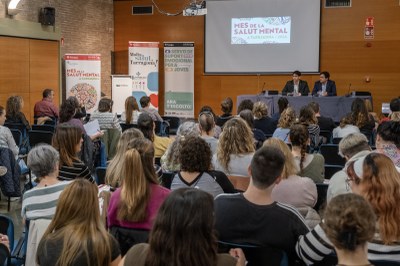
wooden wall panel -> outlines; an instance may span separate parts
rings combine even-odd
[[[397,49],[400,45],[400,7],[398,1],[390,0],[365,0],[361,1],[352,1],[352,8],[322,8],[321,19],[321,52],[320,63],[321,71],[328,70],[331,74],[331,78],[336,81],[339,95],[347,93],[351,82],[351,90],[367,90],[373,93],[375,111],[380,112],[380,104],[400,95],[398,85],[400,54]],[[219,114],[220,103],[223,98],[230,96],[236,103],[236,96],[242,94],[253,94],[258,93],[265,81],[265,88],[281,90],[290,76],[274,75],[231,75],[204,75],[204,17],[165,16],[155,11],[155,15],[145,16],[134,16],[130,14],[132,5],[151,5],[151,0],[139,0],[135,1],[114,1],[115,53],[115,68],[116,74],[126,74],[128,70],[128,41],[159,41],[162,45],[163,41],[195,41],[195,113],[199,110],[202,105],[210,105]],[[158,1],[161,9],[171,13],[181,11],[187,3],[177,0]],[[375,17],[375,39],[368,41],[364,40],[364,25],[366,17]],[[164,88],[163,73],[163,54],[160,50],[160,111],[163,112],[163,92]],[[318,75],[305,75],[301,78],[307,81],[312,89],[314,82],[318,79]],[[371,82],[365,83],[365,76],[370,76]],[[367,43],[371,43],[371,47],[367,47]]]

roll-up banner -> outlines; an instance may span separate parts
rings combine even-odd
[[[118,114],[122,114],[123,111],[124,113],[125,107],[125,100],[130,96],[132,96],[132,81],[131,76],[127,75],[112,75],[112,92],[111,94],[113,102],[113,112]],[[136,100],[139,101],[139,99]]]
[[[138,102],[142,96],[149,96],[150,98],[151,106],[158,109],[158,89],[159,85],[158,82],[159,60],[159,42],[141,42],[129,41],[129,74],[132,78],[132,94]]]
[[[90,113],[97,109],[101,94],[101,58],[100,54],[68,54],[64,55],[66,75],[66,97],[75,96],[81,105],[85,106],[87,112]]]
[[[165,115],[171,115],[181,117],[194,117],[194,42],[164,42],[164,60],[165,82]]]

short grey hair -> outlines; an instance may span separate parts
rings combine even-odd
[[[200,135],[200,131],[198,126],[197,123],[196,123],[192,121],[187,121],[180,125],[177,131],[177,136],[179,137],[191,135],[198,136]]]
[[[343,156],[347,156],[349,158],[353,157],[356,154],[362,151],[369,150],[371,150],[370,146],[369,146],[367,137],[364,134],[360,133],[352,133],[343,138],[339,143],[339,154]]]
[[[49,145],[46,144],[42,145],[38,145],[33,148],[29,153],[27,159],[27,165],[35,176],[39,178],[46,176],[52,173],[58,169],[59,159],[59,154],[57,150]]]

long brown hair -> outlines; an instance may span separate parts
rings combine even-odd
[[[305,157],[307,152],[307,147],[309,139],[309,133],[306,125],[300,124],[294,124],[290,129],[290,139],[291,143],[293,146],[297,146],[301,148],[300,168],[300,172],[303,170],[304,166]]]
[[[23,99],[22,97],[17,95],[18,96],[12,96],[7,99],[6,106],[6,116],[7,118],[16,116],[18,113],[22,111],[22,105]]]
[[[189,265],[193,266],[216,265],[217,261],[217,241],[214,230],[213,199],[211,195],[198,189],[186,188],[181,188],[172,192],[164,202],[160,208],[151,233],[149,241],[149,250],[145,264],[147,266],[158,266],[165,265],[184,266]]]
[[[94,266],[102,265],[103,266],[109,265],[111,261],[111,240],[100,217],[98,198],[97,196],[98,190],[96,186],[84,179],[77,179],[64,189],[60,196],[54,217],[44,234],[40,243],[44,248],[44,253],[47,253],[47,246],[60,242],[64,244],[56,265],[63,266],[72,265],[78,255],[82,253],[82,257],[86,258],[87,265]],[[35,258],[39,263],[39,257]]]
[[[285,157],[285,163],[282,175],[282,179],[286,179],[290,176],[295,175],[298,173],[298,167],[295,162],[294,158],[289,147],[285,142],[278,138],[273,137],[268,139],[264,142],[263,147],[274,147],[282,151]]]
[[[157,184],[158,182],[153,163],[154,153],[154,148],[152,143],[150,140],[143,138],[139,138],[131,141],[128,145],[128,149],[125,153],[125,158],[123,163],[121,166],[123,179],[121,189],[121,197],[117,216],[119,220],[124,220],[136,222],[145,220],[147,216],[147,207],[150,196],[150,183]]]
[[[72,166],[74,160],[79,160],[76,151],[76,145],[80,142],[82,137],[82,133],[81,129],[75,126],[71,125],[67,123],[62,123],[57,126],[56,131],[52,140],[52,146],[58,150],[60,154],[60,165]]]
[[[134,110],[139,111],[139,107],[136,98],[132,96],[130,96],[126,98],[125,105],[125,111],[126,119],[125,123],[128,124],[130,124],[132,119],[132,114]]]

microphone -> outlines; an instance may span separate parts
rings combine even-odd
[[[348,97],[352,96],[351,95],[350,91],[351,89],[351,85],[353,84],[349,83],[348,92],[345,96]]]
[[[265,90],[264,89],[266,82],[264,82],[262,87],[261,94],[265,94]]]

